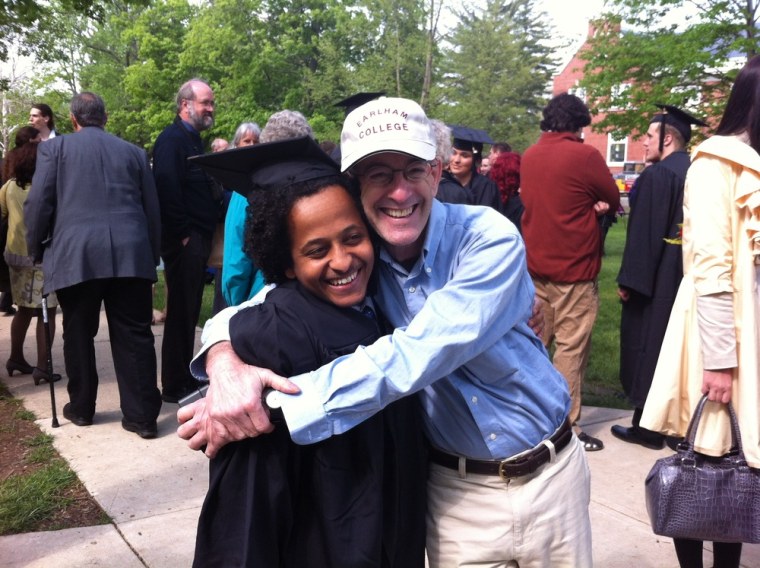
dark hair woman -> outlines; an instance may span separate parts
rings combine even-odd
[[[684,197],[684,220],[682,237],[684,274],[670,318],[657,367],[641,420],[641,427],[684,436],[688,418],[703,394],[715,403],[706,407],[702,422],[710,426],[698,430],[695,446],[698,452],[717,457],[728,452],[731,438],[725,404],[732,401],[737,414],[747,462],[751,468],[760,468],[760,422],[757,405],[760,398],[760,286],[760,186],[757,181],[760,176],[760,56],[755,56],[738,74],[716,135],[701,143],[693,152],[693,159],[686,178]],[[702,568],[703,542],[694,540],[674,539],[679,564],[684,568]],[[713,566],[723,568],[740,566],[742,543],[715,542]]]
[[[32,374],[35,384],[51,379],[46,370],[46,349],[45,332],[41,309],[43,276],[41,269],[28,254],[26,242],[26,229],[23,213],[23,206],[29,192],[36,164],[39,130],[27,125],[18,131],[15,141],[15,148],[8,153],[3,164],[4,184],[0,190],[0,208],[3,218],[8,218],[8,237],[4,255],[10,271],[12,293],[18,308],[11,325],[11,354],[5,366],[10,377],[17,371],[23,374]],[[37,365],[33,367],[25,359],[23,349],[24,340],[33,316],[37,316],[36,338],[37,342]],[[47,298],[52,339],[55,329],[55,315],[57,303],[55,294],[50,294]],[[60,380],[60,375],[54,374],[52,380]]]

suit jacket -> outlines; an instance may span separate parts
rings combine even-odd
[[[125,277],[156,279],[156,266],[159,262],[160,230],[160,213],[157,193],[145,151],[112,135],[97,127],[86,127],[73,134],[57,137],[39,145],[36,169],[29,194],[24,206],[29,255],[43,259],[44,289],[49,292],[94,279]]]

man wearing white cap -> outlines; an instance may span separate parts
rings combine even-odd
[[[272,430],[261,401],[263,387],[272,386],[297,395],[267,396],[268,406],[280,406],[293,439],[302,444],[312,443],[346,431],[399,398],[418,392],[430,449],[427,551],[431,567],[515,562],[521,566],[592,566],[589,512],[589,475],[584,453],[567,420],[570,401],[566,383],[554,369],[542,345],[527,324],[535,292],[526,268],[525,251],[516,228],[501,215],[489,208],[447,205],[434,200],[441,171],[432,130],[421,106],[407,99],[385,98],[369,102],[347,116],[341,137],[342,169],[350,171],[360,182],[362,203],[369,222],[383,241],[376,267],[379,273],[376,301],[396,330],[371,345],[289,382],[267,370],[246,368],[233,355],[219,328],[226,328],[221,318],[205,344],[211,347],[205,364],[212,380],[208,401],[180,409],[180,434],[196,449],[207,443],[207,454],[212,455],[226,442]],[[194,371],[203,371],[203,359],[196,359]]]

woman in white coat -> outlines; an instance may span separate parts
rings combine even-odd
[[[745,453],[750,467],[760,468],[760,364],[759,359],[760,295],[758,285],[760,261],[760,56],[752,58],[738,75],[715,135],[698,146],[692,154],[692,164],[687,175],[684,198],[683,250],[684,275],[672,312],[654,378],[641,421],[643,427],[673,435],[683,436],[694,408],[703,394],[716,403],[732,402],[738,415]],[[728,451],[731,439],[726,404],[708,404],[698,431],[696,450],[707,455],[720,456]],[[702,541],[675,539],[676,551],[682,568],[702,568]],[[739,567],[741,543],[714,543],[715,567]]]

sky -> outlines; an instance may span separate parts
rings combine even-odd
[[[586,38],[589,20],[601,13],[604,0],[539,0],[536,5],[543,9],[549,16],[557,32],[558,39],[561,43],[569,41],[573,44],[563,52],[563,57],[573,54]]]

